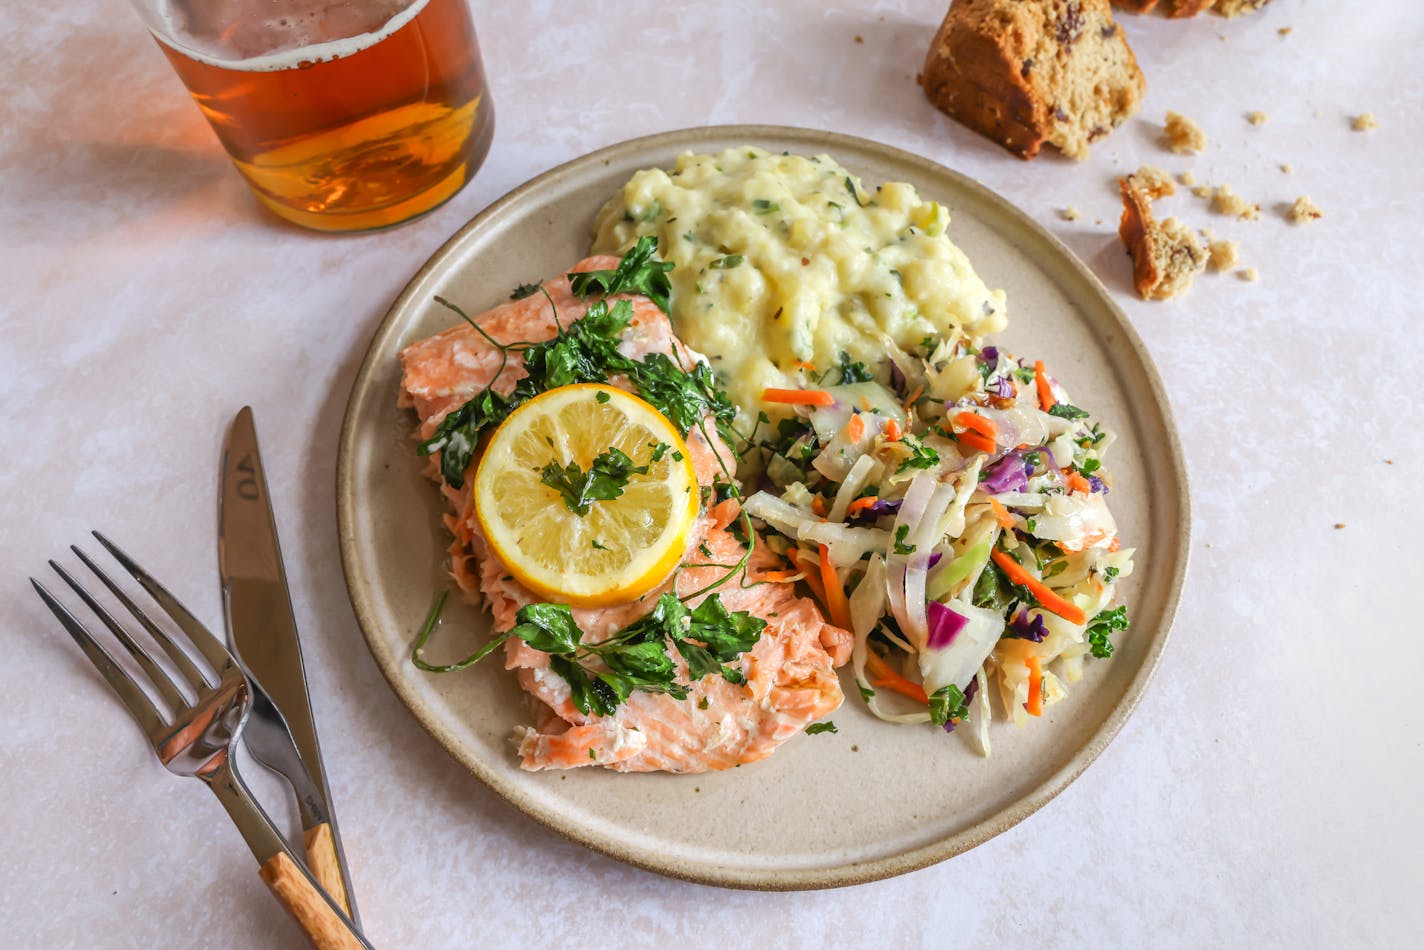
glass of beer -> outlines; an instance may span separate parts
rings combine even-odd
[[[493,113],[467,0],[131,0],[258,199],[282,218],[316,230],[353,231],[394,225],[430,210],[455,194],[484,161],[493,132]]]

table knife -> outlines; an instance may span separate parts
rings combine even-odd
[[[296,622],[292,608],[251,408],[243,407],[234,420],[225,439],[219,493],[219,561],[225,617],[230,644],[253,680],[253,705],[246,731],[246,747],[258,761],[287,779],[297,796],[308,865],[318,881],[359,926],[352,888],[327,785],[309,700]]]

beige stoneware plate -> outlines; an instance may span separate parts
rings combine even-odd
[[[1003,199],[973,181],[928,160],[870,141],[820,131],[735,125],[671,132],[612,146],[547,172],[495,202],[441,248],[406,287],[375,335],[351,395],[339,446],[338,499],[342,561],[355,611],[376,661],[401,700],[458,761],[527,815],[593,849],[662,874],[724,886],[787,889],[839,886],[887,877],[945,860],[1016,824],[1055,796],[1095,758],[1121,727],[1139,698],[1166,643],[1186,568],[1188,545],[1187,483],[1178,440],[1158,377],[1138,337],[1099,282],[1049,233]],[[1074,398],[1120,434],[1108,461],[1117,482],[1111,500],[1125,543],[1138,547],[1136,573],[1121,586],[1134,623],[1110,661],[1088,661],[1085,679],[1031,727],[992,726],[993,757],[980,760],[961,739],[930,727],[896,726],[873,719],[843,673],[848,699],[834,717],[840,733],[795,737],[764,762],[704,775],[623,775],[596,768],[528,774],[519,770],[509,737],[535,716],[497,657],[458,674],[424,674],[409,663],[410,646],[443,579],[446,541],[437,489],[422,477],[412,438],[414,414],[396,408],[399,348],[451,325],[451,314],[431,302],[437,292],[475,313],[505,300],[515,285],[561,273],[587,253],[594,212],[636,169],[669,165],[682,150],[711,151],[744,144],[804,154],[829,153],[868,185],[906,180],[951,211],[950,233],[989,285],[1008,291],[1010,329],[997,340],[1019,356],[1044,358]],[[486,640],[487,618],[453,599],[438,637],[442,658]]]

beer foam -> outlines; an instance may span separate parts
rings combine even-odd
[[[162,42],[188,57],[219,68],[248,72],[277,72],[348,57],[381,42],[413,20],[427,5],[430,0],[413,0],[397,10],[403,0],[361,4],[333,3],[328,0],[309,0],[280,15],[255,21],[241,20],[243,1],[213,4],[202,9],[192,0],[171,0],[160,13],[162,29],[154,31]],[[333,41],[320,38],[333,32],[332,16],[346,14],[345,30],[353,34]],[[364,20],[352,14],[353,6],[366,8]],[[205,22],[205,15],[215,15],[214,22]],[[237,17],[237,28],[230,22]]]

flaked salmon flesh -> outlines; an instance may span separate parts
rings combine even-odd
[[[688,691],[687,699],[636,691],[610,716],[584,715],[572,704],[569,685],[549,668],[549,656],[512,637],[506,646],[506,669],[516,671],[521,686],[544,705],[540,723],[521,729],[518,748],[522,768],[533,770],[597,765],[624,772],[664,771],[686,773],[724,769],[762,759],[810,723],[836,710],[844,699],[834,669],[849,659],[852,634],[827,622],[814,602],[796,595],[792,583],[756,582],[762,571],[781,566],[759,541],[746,569],[716,589],[729,611],[745,610],[768,623],[756,645],[734,663],[746,677],[743,686],[713,675],[688,683],[685,663],[675,650],[669,652]],[[420,419],[419,438],[428,439],[443,418],[489,385],[504,395],[526,374],[516,351],[501,372],[501,353],[470,326],[462,324],[406,347],[399,355],[403,372],[400,405],[414,409]],[[439,484],[452,512],[443,518],[451,533],[451,577],[472,602],[483,597],[497,634],[513,627],[518,609],[541,599],[511,578],[488,547],[474,516],[469,476],[458,490],[441,481],[437,458],[426,469]],[[701,589],[727,573],[723,565],[737,564],[746,550],[728,529],[738,516],[737,502],[729,500],[699,514],[685,557],[699,566],[683,566],[668,583],[633,603],[604,608],[576,608],[572,611],[587,641],[599,642],[650,611],[661,593],[674,588],[681,597]],[[583,314],[589,305],[573,295],[566,276],[544,282],[544,292],[502,304],[474,318],[484,332],[502,344],[545,341]],[[633,360],[663,352],[685,367],[702,358],[676,339],[666,315],[646,297],[628,297],[634,313],[618,349]],[[693,429],[686,440],[699,483],[707,488],[735,462],[711,424]],[[617,257],[591,257],[576,264],[574,272],[617,267]]]

